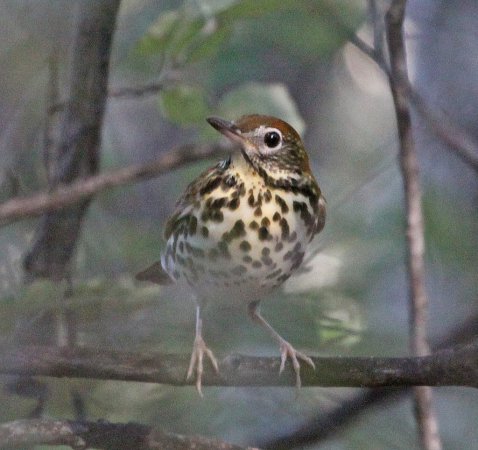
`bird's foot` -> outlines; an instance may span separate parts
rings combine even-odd
[[[280,375],[283,372],[287,358],[290,358],[296,375],[296,387],[299,388],[301,387],[300,367],[299,359],[305,362],[309,365],[315,370],[315,365],[311,358],[303,353],[296,350],[290,343],[285,340],[281,338],[280,343],[281,362],[279,371]]]
[[[217,374],[219,371],[218,363],[213,353],[207,346],[201,335],[197,335],[194,341],[191,357],[186,379],[189,380],[192,378],[194,372],[196,372],[196,386],[197,390],[201,397],[203,396],[202,389],[203,360],[205,355],[208,357]]]

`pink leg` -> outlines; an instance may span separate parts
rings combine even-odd
[[[191,379],[195,370],[196,374],[196,387],[200,395],[203,396],[202,389],[203,359],[205,353],[209,359],[217,373],[219,370],[217,361],[212,351],[207,346],[202,337],[202,320],[200,316],[200,306],[197,304],[196,311],[196,323],[195,338],[189,366],[187,374],[187,380]]]
[[[259,302],[253,302],[248,305],[248,312],[252,320],[257,323],[266,328],[274,339],[279,343],[281,356],[280,373],[284,370],[286,359],[290,357],[296,376],[296,384],[297,388],[301,388],[300,365],[298,359],[301,359],[315,369],[315,365],[311,358],[295,349],[292,345],[278,334],[273,328],[261,315],[259,311]]]

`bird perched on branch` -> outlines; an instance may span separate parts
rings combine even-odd
[[[137,279],[168,285],[184,280],[190,287],[197,303],[196,332],[187,378],[196,377],[196,387],[201,395],[203,360],[205,354],[217,372],[219,367],[216,358],[203,339],[201,309],[207,301],[239,302],[247,305],[250,317],[265,328],[279,344],[281,357],[280,373],[284,368],[287,357],[291,359],[296,375],[296,385],[301,386],[299,359],[314,367],[314,362],[279,335],[260,313],[259,302],[266,298],[296,271],[301,264],[308,244],[323,228],[325,220],[325,200],[310,168],[307,152],[299,135],[289,124],[277,118],[260,115],[246,115],[234,122],[213,117],[206,119],[213,127],[237,145],[238,151],[203,173],[189,185],[177,203],[176,208],[166,225],[164,235],[167,242],[161,260],[138,274]]]

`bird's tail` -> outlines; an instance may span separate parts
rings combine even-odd
[[[173,284],[175,281],[164,269],[160,261],[158,261],[142,271],[136,274],[135,278],[140,281],[149,281],[157,284],[164,285]]]

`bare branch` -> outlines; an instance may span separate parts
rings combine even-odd
[[[30,420],[21,420],[0,424],[0,448],[24,448],[35,445],[66,445],[76,449],[95,448],[109,450],[157,450],[161,449],[178,450],[244,450],[244,448],[222,441],[196,436],[192,437],[159,431],[145,425],[134,423],[112,423],[104,421],[97,422],[41,419],[34,419]],[[255,450],[249,447],[248,450]]]
[[[142,86],[134,87],[127,87],[115,89],[108,92],[108,96],[112,98],[119,98],[142,97],[148,95],[153,95],[158,93],[162,91],[167,83],[167,81],[158,81],[160,82],[150,83]]]
[[[57,126],[50,122],[47,132],[49,136],[45,148],[49,187],[53,189],[81,178],[95,175],[99,168],[101,130],[106,102],[111,45],[121,0],[104,0],[100,2],[83,2],[78,5],[78,22],[75,30],[68,84],[69,101],[57,121]],[[72,260],[80,234],[82,222],[91,198],[85,197],[64,211],[48,211],[37,225],[32,246],[24,257],[23,266],[28,279],[43,277],[59,280],[69,278]],[[53,140],[53,128],[57,129]],[[54,99],[56,102],[55,88],[53,88]]]
[[[386,409],[390,405],[394,404],[411,391],[409,385],[393,388],[380,388],[361,390],[345,400],[337,402],[336,406],[324,414],[317,413],[302,426],[295,430],[285,430],[283,435],[277,436],[271,440],[257,443],[263,448],[274,450],[296,448],[313,445],[339,433],[367,409],[379,406]],[[438,342],[434,342],[433,349],[436,351],[464,345],[474,341],[478,333],[478,315],[474,315],[459,324]]]
[[[425,289],[425,271],[424,258],[425,246],[418,159],[416,154],[411,122],[410,103],[408,92],[409,85],[406,54],[403,36],[403,23],[405,15],[406,0],[393,0],[386,15],[387,39],[390,57],[390,73],[389,80],[395,107],[400,145],[400,163],[405,194],[407,225],[407,266],[409,277],[409,290],[411,349],[414,355],[427,355],[430,351],[427,336],[428,301]],[[442,446],[438,431],[438,424],[432,406],[432,393],[429,387],[415,388],[416,414],[422,445],[426,450],[440,450]]]
[[[120,352],[99,349],[43,346],[25,346],[21,347],[0,349],[0,373],[14,375],[84,378],[160,383],[180,386],[193,385],[194,381],[186,381],[185,376],[190,359],[190,355],[167,355]],[[478,341],[471,344],[456,347],[423,357],[386,358],[382,357],[316,357],[312,359],[319,369],[315,371],[307,366],[302,367],[302,386],[349,387],[421,386],[442,386],[446,385],[478,387]],[[226,357],[219,362],[219,374],[211,367],[206,367],[203,379],[204,386],[295,386],[295,373],[289,365],[279,377],[280,358],[252,357],[234,354]]]
[[[443,113],[436,109],[432,109],[423,98],[409,84],[408,89],[409,97],[416,110],[425,121],[436,136],[446,144],[469,166],[478,173],[478,142],[468,133],[464,130],[460,128],[454,123]]]
[[[428,125],[433,133],[441,140],[448,145],[450,149],[475,171],[478,172],[478,143],[473,137],[457,124],[438,110],[430,107],[427,103],[412,86],[408,79],[403,81],[403,87],[408,94],[409,98],[416,110]],[[378,65],[385,74],[390,77],[390,71],[384,58],[382,53],[368,44],[356,34],[349,32],[348,37],[349,41]]]
[[[222,156],[230,147],[220,144],[213,145],[186,145],[170,151],[155,161],[139,165],[133,165],[80,180],[68,185],[63,185],[49,193],[44,192],[25,198],[15,198],[0,204],[0,225],[5,225],[12,222],[29,217],[37,216],[47,211],[54,211],[75,203],[80,200],[107,189],[151,178],[160,175],[189,163],[208,158]]]

